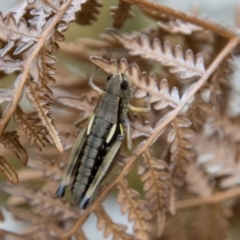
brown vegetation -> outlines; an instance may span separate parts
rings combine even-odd
[[[0,141],[2,145],[0,160],[0,170],[10,183],[2,185],[1,189],[11,195],[5,205],[15,218],[28,223],[20,234],[0,230],[0,238],[10,240],[39,239],[87,239],[81,227],[92,212],[97,216],[99,229],[104,229],[104,237],[112,235],[114,239],[210,240],[238,239],[240,234],[240,199],[240,135],[239,70],[234,65],[233,54],[239,60],[239,28],[229,30],[203,17],[183,13],[146,0],[119,0],[118,6],[110,8],[113,20],[113,27],[120,28],[135,15],[131,11],[131,4],[139,7],[143,14],[154,20],[156,24],[141,30],[125,34],[109,28],[97,39],[84,38],[72,43],[65,43],[63,33],[73,21],[80,25],[92,24],[100,13],[103,3],[99,0],[39,0],[31,1],[23,0],[20,4],[13,8],[4,16],[0,14],[0,77],[4,80],[8,74],[16,80],[10,89],[0,89],[0,103],[4,102],[0,122]],[[88,85],[88,79],[94,64],[107,73],[116,73],[116,68],[112,59],[106,54],[105,47],[109,47],[118,64],[120,71],[124,71],[130,62],[140,56],[140,60],[125,71],[134,86],[135,105],[145,103],[135,98],[143,99],[149,94],[152,108],[150,114],[131,114],[131,133],[135,148],[133,156],[121,156],[121,171],[114,175],[112,180],[101,188],[95,201],[84,211],[80,211],[67,200],[57,199],[54,195],[73,143],[78,131],[73,125],[74,119],[89,116],[95,107],[99,97]],[[115,187],[118,191],[117,203],[121,205],[122,213],[129,212],[129,221],[133,221],[133,236],[126,231],[127,227],[114,222],[101,203]],[[77,76],[66,68],[64,64],[57,63],[55,55],[58,51],[77,60],[77,64],[87,66],[83,76]],[[138,177],[134,180],[142,183],[142,191],[139,192],[129,186],[127,178],[134,164],[138,164]],[[7,153],[4,148],[8,149],[24,164],[31,168],[15,171],[6,159]],[[94,76],[94,81],[103,88],[107,74],[100,73]],[[11,117],[16,123],[18,131],[9,130]],[[33,181],[41,181],[41,187],[26,186]],[[31,112],[21,100],[27,101],[31,106]],[[40,152],[29,146],[35,145]]]

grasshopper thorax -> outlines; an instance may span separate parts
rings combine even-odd
[[[128,100],[132,98],[132,85],[130,81],[127,76],[123,73],[117,73],[113,75],[109,75],[107,79],[107,82],[104,89],[106,92],[112,95],[119,97],[119,98]]]

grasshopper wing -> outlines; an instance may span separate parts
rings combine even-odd
[[[86,133],[87,129],[85,126],[79,134],[73,146],[69,159],[60,184],[56,192],[56,196],[61,198],[62,197],[64,196],[66,186],[70,184],[72,174],[73,174],[76,168],[79,164],[79,162],[81,159],[81,155],[83,147],[86,141]]]
[[[100,184],[105,177],[107,173],[112,166],[113,161],[116,156],[118,153],[122,144],[123,139],[123,135],[119,134],[115,142],[110,149],[104,158],[102,163],[97,172],[96,175],[93,180],[87,191],[82,199],[79,204],[79,206],[81,209],[85,209],[87,206],[96,189],[97,189]]]

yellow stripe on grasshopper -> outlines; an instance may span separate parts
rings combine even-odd
[[[87,135],[89,135],[93,124],[95,118],[95,114],[93,114],[90,119],[90,121],[87,128]]]

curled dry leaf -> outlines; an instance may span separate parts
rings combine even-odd
[[[5,159],[3,156],[0,156],[0,171],[7,179],[9,181],[13,184],[18,184],[19,179],[17,174],[13,168],[11,166]]]

